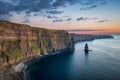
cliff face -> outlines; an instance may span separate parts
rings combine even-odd
[[[109,35],[94,35],[94,38],[97,39],[102,39],[105,38],[103,39],[108,38],[115,38],[113,36]]]
[[[70,34],[70,35],[72,38],[75,44],[76,43],[82,41],[94,40],[94,36],[92,35],[80,34]]]
[[[51,30],[34,27],[31,27],[27,25],[12,23],[13,22],[3,21],[1,19],[0,24],[0,69],[2,69],[4,65],[12,64],[20,60],[21,59],[38,55],[43,55],[50,54],[54,52],[68,50],[72,50],[74,49],[73,44],[69,35],[67,31],[59,30]]]
[[[82,41],[87,41],[97,39],[102,39],[109,38],[113,38],[113,36],[109,35],[97,35],[85,34],[70,34],[70,35],[72,38],[75,44],[76,43]]]

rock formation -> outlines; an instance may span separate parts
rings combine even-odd
[[[86,42],[84,49],[84,50],[87,54],[89,50],[88,44]]]
[[[88,41],[98,39],[104,39],[109,38],[113,38],[113,36],[109,35],[98,35],[86,34],[77,34],[71,33],[70,35],[72,38],[74,43],[80,42],[83,41]]]
[[[0,20],[0,71],[1,73],[4,67],[15,63],[21,60],[22,59],[29,57],[32,57],[38,55],[38,56],[43,55],[50,54],[54,52],[62,51],[67,50],[73,50],[74,48],[73,44],[69,35],[67,31],[61,30],[50,30],[36,27],[32,27],[28,25],[23,24],[19,24],[6,21],[2,20]]]
[[[109,35],[94,35],[94,38],[97,39],[102,39],[105,38],[103,39],[108,38],[113,38],[113,36]]]
[[[89,34],[70,34],[70,35],[73,39],[74,43],[76,43],[82,41],[94,40],[94,36]]]

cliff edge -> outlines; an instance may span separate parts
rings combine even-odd
[[[43,55],[50,54],[61,51],[72,50],[74,49],[74,46],[72,40],[71,42],[71,37],[69,35],[67,31],[61,30],[52,30],[35,27],[32,27],[28,25],[22,24],[13,23],[8,21],[0,20],[0,74],[2,74],[5,67],[11,66],[11,65],[16,63],[23,59],[30,57]]]

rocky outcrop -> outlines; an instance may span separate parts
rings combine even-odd
[[[19,61],[28,57],[32,57],[38,55],[38,56],[42,55],[51,54],[54,52],[62,51],[67,50],[73,50],[74,48],[73,44],[69,35],[67,31],[61,30],[51,30],[40,28],[34,27],[28,26],[30,25],[18,24],[6,21],[0,20],[0,71],[1,73],[5,65],[6,66],[10,66],[10,65],[15,63]]]
[[[74,33],[70,34],[70,35],[74,43],[80,42],[83,41],[88,41],[96,39],[102,39],[109,38],[113,38],[113,36],[109,35],[97,35],[85,34],[75,34]]]

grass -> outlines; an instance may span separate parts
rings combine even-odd
[[[11,54],[15,57],[16,58],[17,58],[21,57],[23,53],[21,49],[20,49],[18,50],[17,50]]]
[[[34,51],[38,51],[39,49],[39,47],[35,46],[31,46],[31,49]]]

